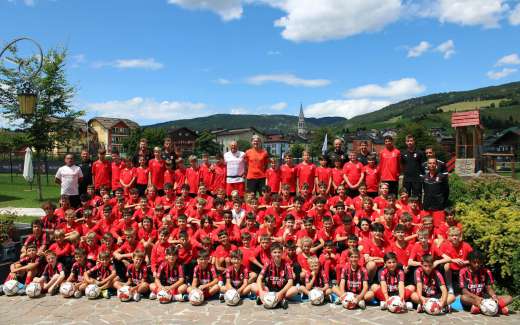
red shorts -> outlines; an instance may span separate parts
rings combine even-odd
[[[385,301],[384,295],[380,286],[379,288],[374,294],[376,299],[380,301]],[[405,301],[410,299],[412,292],[406,288],[405,289],[405,293],[404,295]],[[393,294],[395,293],[390,294],[389,292],[389,296],[396,295],[398,295],[398,293]]]
[[[440,211],[427,211],[427,213],[431,215],[433,219],[433,224],[436,229],[438,227],[445,222],[445,212],[442,210],[438,210]]]
[[[226,183],[226,193],[229,197],[230,196],[232,191],[235,190],[237,190],[239,194],[240,197],[243,197],[245,190],[245,184],[244,182],[241,182],[237,183]]]

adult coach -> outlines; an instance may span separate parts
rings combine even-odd
[[[345,153],[343,149],[343,140],[339,138],[336,138],[333,143],[334,147],[334,150],[327,155],[327,159],[329,167],[333,168],[334,166],[334,162],[338,157],[341,161],[341,166],[343,166],[346,161]]]
[[[449,193],[448,174],[439,173],[436,157],[430,157],[427,161],[428,172],[423,177],[423,187],[424,193],[423,202],[423,209],[433,216],[434,227],[443,223],[445,219],[444,209],[448,206]]]
[[[236,141],[232,141],[229,145],[229,151],[224,154],[224,160],[226,164],[226,194],[230,197],[232,190],[237,190],[240,196],[243,196],[245,189],[245,182],[244,178],[245,174],[245,156],[244,152],[238,150],[238,145]]]
[[[79,191],[79,184],[83,177],[83,174],[80,167],[74,164],[74,156],[71,154],[66,154],[64,159],[65,165],[59,168],[55,176],[55,183],[59,184],[61,188],[61,195],[68,195],[70,203],[73,208],[77,208],[80,206]]]
[[[86,194],[88,185],[91,185],[93,180],[92,179],[92,163],[88,150],[82,150],[80,158],[81,158],[81,163],[79,166],[81,169],[83,175],[83,179],[80,181],[79,186],[79,194]]]
[[[247,164],[247,192],[262,194],[266,181],[266,173],[267,167],[269,160],[269,155],[266,150],[261,147],[261,140],[258,135],[254,135],[251,140],[252,148],[248,149],[245,154],[245,160]]]
[[[404,177],[403,182],[403,186],[407,191],[410,196],[414,196],[418,198],[422,198],[422,181],[421,176],[424,174],[423,169],[423,164],[426,160],[424,153],[416,148],[415,139],[413,135],[409,134],[405,137],[406,149],[401,151],[401,163]]]

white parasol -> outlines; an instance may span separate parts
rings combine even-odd
[[[34,173],[32,157],[32,151],[28,146],[25,151],[24,165],[23,172],[23,176],[26,181],[32,184],[33,179],[34,177]]]

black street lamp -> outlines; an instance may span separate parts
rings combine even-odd
[[[39,56],[37,56],[38,63],[36,68],[31,74],[27,73],[22,84],[17,91],[17,96],[20,108],[21,115],[30,116],[35,113],[37,102],[37,91],[31,81],[41,72],[43,65],[43,51],[40,45],[33,39],[26,37],[21,37],[13,40],[4,47],[0,53],[0,58],[12,46],[18,42],[23,41],[28,41],[32,43],[36,46],[39,52]],[[27,71],[27,67],[31,60],[20,60],[18,64],[18,69],[21,74],[22,70]]]

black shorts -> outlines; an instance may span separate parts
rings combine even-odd
[[[262,178],[258,179],[247,179],[246,184],[246,192],[252,192],[256,194],[257,193],[261,195],[263,193],[265,186],[266,180],[265,178]]]
[[[296,262],[294,262],[293,265],[293,272],[295,277],[294,282],[296,284],[303,284],[305,283],[301,283],[300,274],[302,271],[302,269],[300,265]]]

